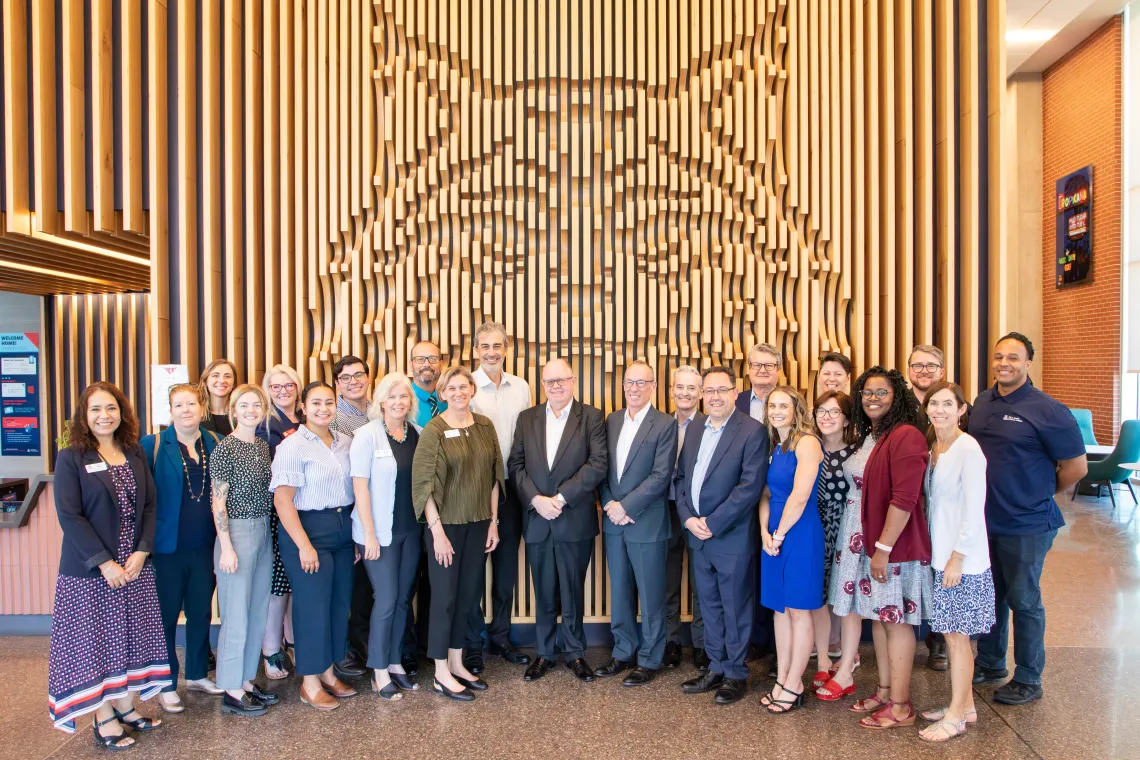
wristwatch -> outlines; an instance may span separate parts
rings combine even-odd
[[[496,518],[492,518],[491,521],[492,524],[498,525],[500,524],[500,520]]]

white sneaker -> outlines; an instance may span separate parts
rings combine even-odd
[[[208,694],[213,696],[217,696],[223,694],[224,690],[220,688],[209,678],[204,678],[193,681],[187,681],[187,691],[199,692]]]

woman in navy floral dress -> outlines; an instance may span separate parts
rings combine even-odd
[[[93,729],[98,742],[115,751],[131,746],[135,740],[125,732],[127,726],[141,733],[159,728],[161,721],[144,718],[134,709],[134,691],[147,700],[172,683],[153,570],[149,560],[155,533],[155,487],[138,443],[139,424],[124,394],[114,385],[98,381],[87,388],[79,399],[70,430],[71,446],[60,452],[55,466],[54,495],[63,538],[54,606],[49,663],[49,712],[55,727],[73,734],[77,717],[94,711]]]

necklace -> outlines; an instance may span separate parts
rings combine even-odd
[[[200,437],[194,444],[195,450],[199,455],[199,460],[202,465],[202,480],[199,492],[195,494],[190,480],[190,476],[186,459],[182,454],[180,446],[179,452],[184,472],[184,476],[190,492],[191,499],[196,502],[200,501],[205,493],[208,469],[208,455],[203,444],[200,451],[198,445],[201,441]]]
[[[407,437],[408,424],[406,418],[403,423],[402,438],[396,439],[389,429],[382,415],[380,419],[381,420],[382,426],[387,435],[394,440],[396,440],[401,443],[405,441]]]

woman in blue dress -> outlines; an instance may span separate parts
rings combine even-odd
[[[766,486],[760,502],[760,521],[763,544],[761,559],[761,605],[775,611],[775,626],[778,676],[775,688],[761,700],[771,714],[784,714],[804,704],[804,685],[803,680],[814,642],[812,611],[821,607],[824,601],[823,574],[824,533],[817,502],[817,486],[824,455],[821,443],[812,433],[811,418],[804,400],[792,387],[780,386],[769,393],[766,404],[767,422],[772,447]]]

